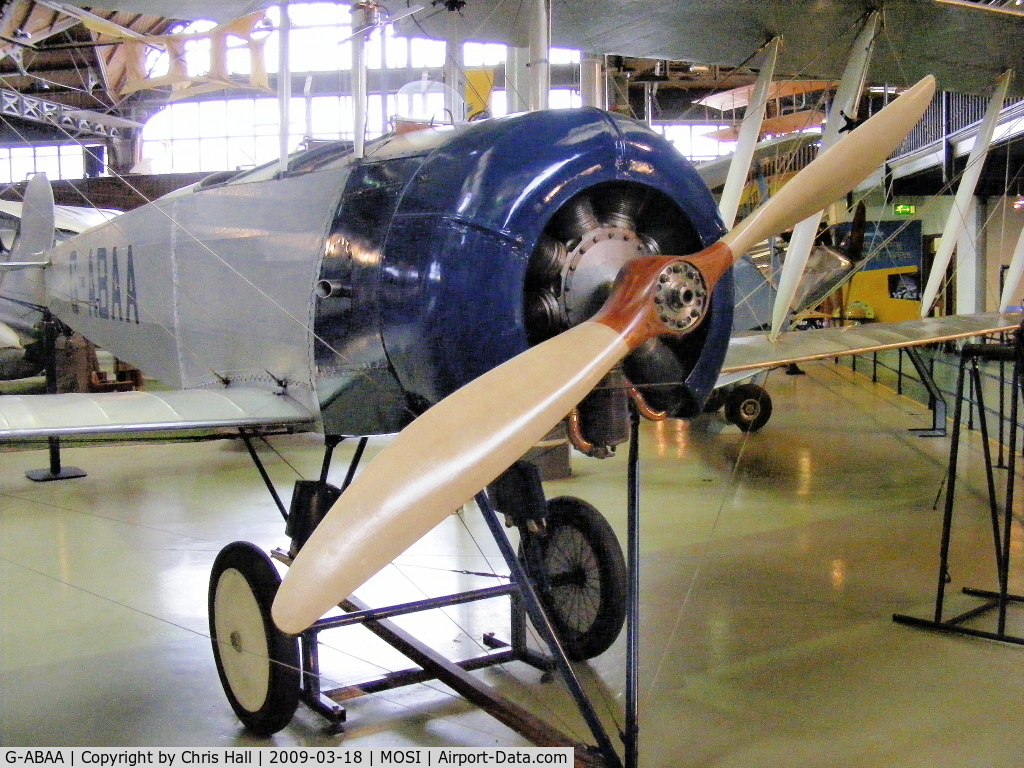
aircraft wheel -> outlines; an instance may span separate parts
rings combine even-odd
[[[772,402],[769,394],[759,385],[747,383],[736,387],[727,395],[725,405],[725,414],[728,421],[737,426],[744,432],[755,432],[762,428],[769,420],[772,412]]]
[[[547,501],[548,516],[545,534],[535,537],[537,548],[536,557],[527,558],[527,570],[541,568],[543,573],[529,573],[568,658],[575,661],[596,657],[608,649],[618,637],[625,619],[628,598],[626,566],[620,545],[611,527],[598,510],[583,500],[573,497],[557,497]]]
[[[208,608],[213,652],[222,686],[233,710],[246,728],[258,735],[268,736],[280,730],[290,722],[298,705],[300,688],[298,639],[283,634],[274,624],[270,612],[281,578],[268,555],[249,542],[235,542],[226,546],[217,556],[211,573]]]

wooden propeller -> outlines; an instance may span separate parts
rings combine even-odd
[[[789,184],[715,244],[691,257],[661,256],[636,259],[623,269],[614,292],[596,317],[530,349],[472,381],[425,412],[383,449],[341,496],[296,557],[279,590],[272,611],[277,627],[289,634],[303,631],[479,491],[534,445],[630,351],[656,335],[691,333],[705,316],[715,284],[747,247],[801,220],[841,196],[882,163],[915,124],[931,100],[935,80],[928,76],[805,168]]]

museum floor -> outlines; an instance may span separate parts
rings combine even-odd
[[[1012,768],[1024,765],[1024,648],[921,631],[892,623],[893,612],[928,614],[936,582],[940,513],[932,509],[944,472],[948,440],[913,436],[906,429],[930,423],[925,409],[843,368],[823,363],[806,366],[808,376],[770,375],[776,415],[762,433],[749,437],[721,424],[646,423],[643,432],[641,747],[642,766],[745,768]],[[352,700],[345,735],[328,736],[323,721],[302,706],[290,726],[266,742],[242,731],[220,688],[208,640],[206,612],[208,568],[221,546],[241,538],[269,548],[286,545],[280,518],[243,449],[233,442],[83,448],[65,451],[65,461],[88,470],[87,479],[34,485],[22,473],[47,463],[42,451],[0,454],[0,742],[5,746],[227,746],[239,744],[405,746],[502,746],[524,741],[435,682]],[[448,519],[359,594],[372,605],[494,584],[494,579],[456,573],[503,567],[475,511]],[[992,547],[976,439],[966,452],[951,565],[956,604],[960,586],[994,587]],[[504,598],[399,622],[456,658],[473,654],[483,632],[507,633],[507,602]],[[574,494],[596,504],[625,538],[625,456],[602,461],[573,457],[574,478],[547,484],[548,495]],[[357,628],[324,634],[327,684],[359,681],[408,664]],[[518,663],[477,674],[560,728],[586,736],[559,683],[540,683],[538,671]],[[318,473],[321,446],[314,436],[279,437],[263,456],[280,488]],[[609,652],[579,669],[605,717],[621,721],[624,643],[621,637]],[[1011,591],[1024,593],[1024,527],[1016,523]],[[344,443],[331,478],[339,482],[352,446]],[[1014,613],[1009,629],[1024,634],[1024,614]]]

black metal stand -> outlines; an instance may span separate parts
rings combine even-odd
[[[639,481],[639,414],[634,402],[630,405],[630,439],[628,459],[627,491],[628,495],[627,512],[627,562],[629,603],[627,613],[627,642],[625,710],[625,768],[637,768],[639,761],[639,694],[638,690],[639,668],[639,614],[640,564],[639,519],[640,488]]]
[[[922,382],[929,394],[929,403],[933,418],[933,425],[929,428],[912,428],[910,431],[915,433],[922,437],[945,437],[946,431],[947,405],[940,390],[935,382],[931,371],[922,358],[918,350],[913,347],[908,347],[906,351]]]
[[[392,617],[504,596],[515,598],[519,593],[519,586],[510,583],[451,595],[378,608],[373,608],[352,597],[340,605],[348,614],[341,616],[321,619],[299,636],[302,665],[302,701],[329,721],[333,732],[342,733],[347,714],[342,702],[361,696],[436,679],[442,682],[535,743],[562,746],[583,747],[500,695],[468,673],[472,671],[513,661],[522,661],[543,671],[551,670],[555,663],[527,647],[523,611],[512,610],[511,642],[507,643],[488,633],[481,641],[493,651],[464,660],[451,661],[388,620]],[[377,678],[329,690],[322,689],[317,638],[322,631],[360,624],[400,651],[418,666],[388,673]],[[274,558],[288,565],[293,557],[278,548],[271,553]]]
[[[533,743],[546,746],[571,746],[576,750],[576,765],[622,768],[623,763],[560,644],[555,631],[486,491],[476,494],[477,505],[509,568],[511,577],[494,576],[509,583],[409,603],[372,608],[352,597],[339,605],[347,614],[321,619],[298,637],[302,670],[300,697],[309,707],[327,719],[333,732],[342,732],[346,718],[345,701],[363,695],[437,679]],[[489,632],[481,638],[488,652],[460,661],[450,660],[389,621],[392,617],[499,597],[511,598],[510,641],[502,641]],[[596,742],[595,746],[580,743],[506,698],[470,674],[474,670],[519,660],[546,673],[559,672]],[[418,666],[388,673],[374,679],[330,690],[322,689],[318,643],[319,632],[356,624],[361,624],[411,660]],[[289,565],[306,539],[354,475],[367,441],[363,437],[354,455],[342,489],[327,484],[326,479],[333,450],[341,438],[328,436],[320,480],[297,482],[290,511],[285,515],[293,545],[288,553],[278,548],[270,553],[274,559]],[[539,654],[527,644],[527,616],[548,647],[550,655]],[[252,447],[249,434],[241,434],[267,486],[274,487]],[[635,752],[635,684],[631,731]],[[536,480],[541,508],[544,502],[538,474]],[[636,624],[633,619],[630,629],[635,649]],[[285,513],[279,495],[272,491],[277,506]],[[635,768],[635,756],[627,765]],[[635,681],[635,670],[627,674]]]
[[[1006,630],[1007,608],[1011,603],[1024,603],[1024,598],[1008,592],[1015,471],[1015,461],[1018,451],[1017,421],[1022,391],[1022,361],[1024,349],[1024,335],[1019,328],[1013,344],[965,344],[961,352],[948,470],[948,477],[940,551],[940,561],[934,613],[930,620],[895,613],[893,620],[903,624],[1024,645],[1024,637],[1008,634]],[[949,573],[949,551],[951,538],[965,379],[968,370],[975,396],[985,464],[998,591],[963,588],[963,594],[984,599],[982,604],[950,618],[944,618],[946,584],[951,581]],[[1000,510],[997,497],[978,360],[1014,361],[1006,485],[1004,506]],[[987,614],[993,610],[997,611],[997,627],[995,632],[964,626],[965,622]]]
[[[55,436],[49,438],[49,468],[29,470],[24,473],[28,479],[38,482],[43,482],[86,477],[87,473],[80,468],[61,465],[60,438]],[[48,309],[44,309],[43,320],[46,390],[47,394],[57,394],[56,340],[59,324]]]

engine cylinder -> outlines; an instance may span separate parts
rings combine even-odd
[[[578,406],[581,432],[584,438],[598,448],[610,448],[627,441],[629,437],[629,398],[627,389],[630,385],[619,366],[610,372]]]

